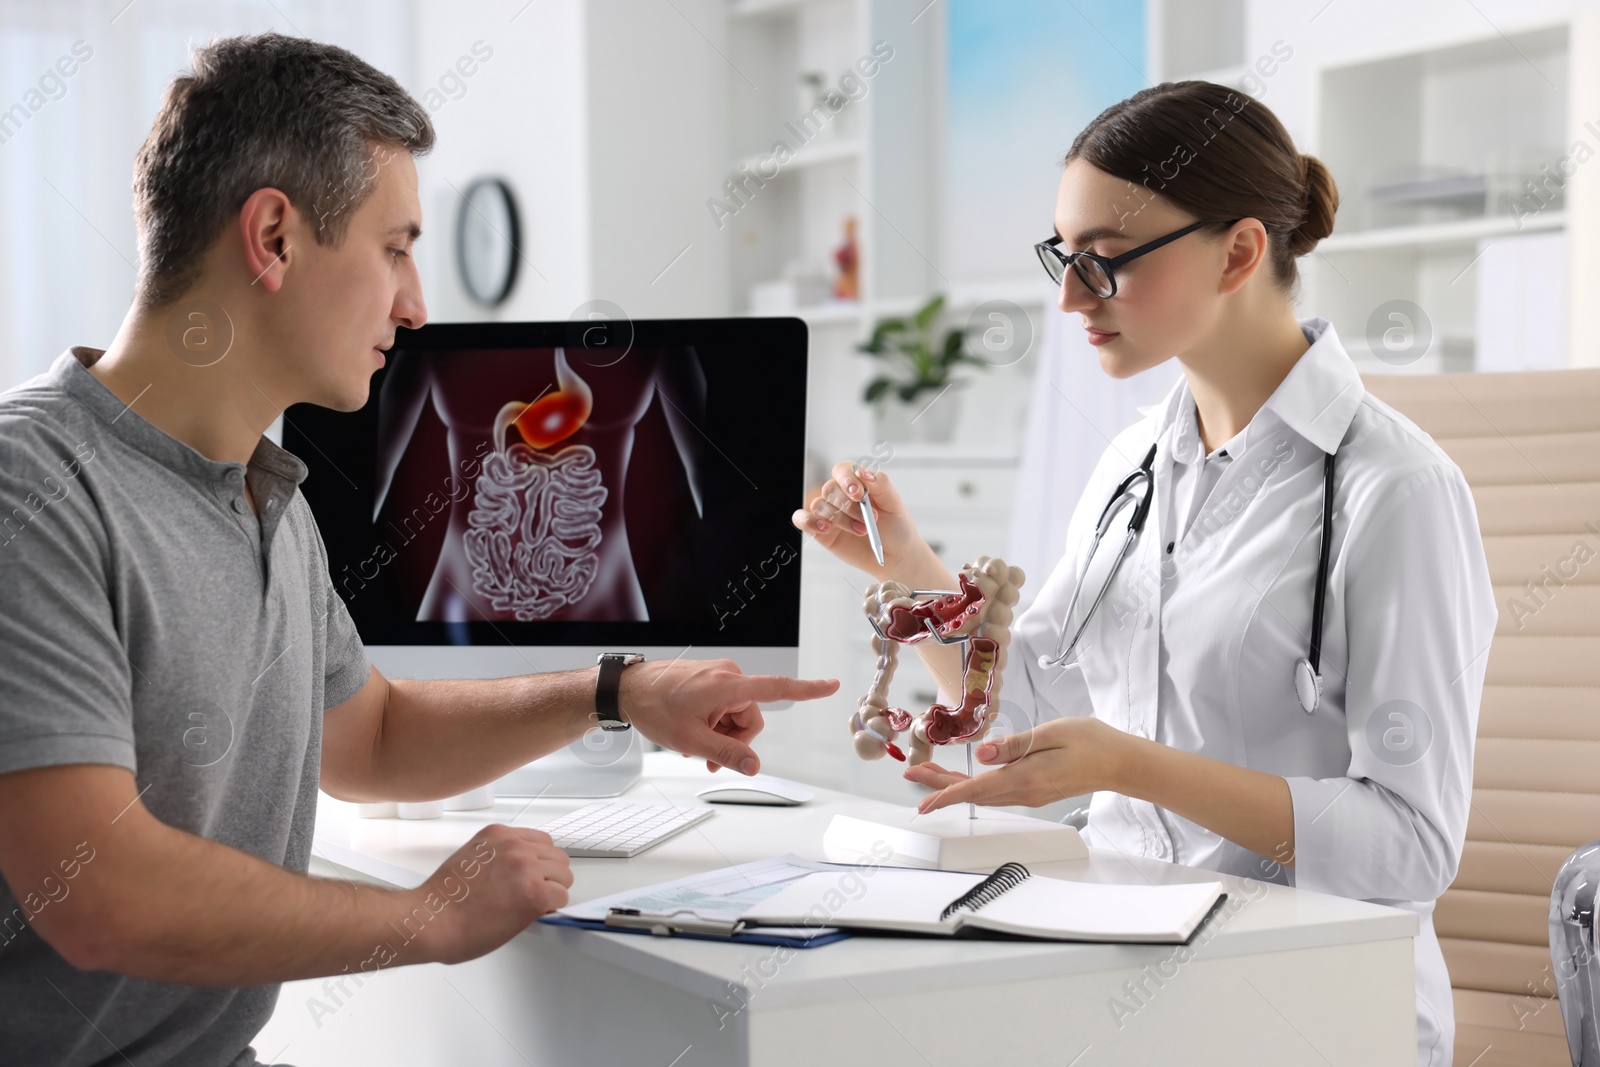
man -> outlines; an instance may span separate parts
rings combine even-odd
[[[301,402],[358,410],[398,326],[419,327],[427,317],[411,250],[421,228],[413,154],[429,151],[435,135],[425,113],[393,80],[340,48],[271,34],[217,41],[195,53],[193,73],[175,78],[136,163],[134,190],[142,259],[135,302],[109,350],[71,349],[45,374],[0,396],[0,918],[0,1062],[7,1064],[254,1064],[249,1042],[272,1012],[281,981],[425,961],[462,962],[492,950],[568,899],[570,861],[541,831],[496,825],[482,830],[415,892],[306,877],[317,788],[349,801],[434,799],[466,791],[579,738],[597,714],[595,669],[481,681],[389,681],[371,666],[329,574],[322,542],[298,486],[306,467],[261,435],[286,407]],[[838,681],[742,676],[734,663],[680,661],[627,666],[617,696],[623,717],[665,747],[749,774],[759,767],[749,742],[763,726],[758,702],[830,696]]]

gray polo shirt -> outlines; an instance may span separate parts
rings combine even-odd
[[[213,461],[142,419],[87,371],[102,351],[75,346],[43,374],[0,395],[0,773],[47,765],[102,763],[132,770],[143,806],[167,825],[230,846],[297,872],[308,868],[318,787],[323,711],[354,696],[370,675],[364,647],[330,579],[323,544],[299,487],[307,467],[264,437],[247,465]],[[257,1062],[248,1044],[274,1010],[279,986],[213,990],[74,969],[33,931],[32,917],[62,903],[110,825],[96,830],[38,886],[0,884],[0,1065],[248,1065]],[[181,871],[173,871],[171,888],[196,909],[208,904]],[[262,512],[253,511],[242,492],[246,481]]]

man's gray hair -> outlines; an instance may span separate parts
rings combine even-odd
[[[133,185],[141,261],[135,301],[154,310],[168,305],[197,283],[205,254],[255,191],[268,186],[282,191],[297,208],[316,221],[316,242],[337,247],[346,233],[351,215],[375,188],[377,152],[400,149],[420,156],[432,148],[436,135],[425,110],[396,81],[347,50],[333,45],[269,32],[214,40],[193,52],[192,71],[174,78],[136,162]]]

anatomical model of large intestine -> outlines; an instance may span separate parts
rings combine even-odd
[[[593,391],[568,365],[564,351],[556,352],[557,391],[532,402],[510,401],[498,411],[493,428],[494,451],[484,458],[464,539],[474,590],[499,612],[512,614],[519,621],[541,621],[587,595],[598,571],[602,510],[609,491],[602,486],[594,449],[583,443],[551,451],[583,426],[593,410]],[[522,439],[508,444],[509,430]]]
[[[926,762],[934,745],[977,742],[985,736],[998,713],[1001,680],[1011,636],[1010,627],[1024,577],[1022,569],[990,556],[980,556],[975,562],[963,566],[958,577],[959,591],[926,598],[917,597],[904,584],[891,580],[867,587],[864,608],[874,630],[872,646],[878,660],[870,690],[861,697],[850,721],[855,751],[862,759],[875,760],[887,754],[904,762],[908,757],[895,742],[900,733],[910,730],[910,763]],[[960,704],[953,708],[936,703],[918,715],[888,705],[887,692],[896,668],[899,646],[927,640],[966,644]]]

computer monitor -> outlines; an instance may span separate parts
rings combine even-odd
[[[284,417],[283,444],[310,468],[302,487],[325,541],[333,584],[344,599],[375,665],[392,678],[498,677],[591,666],[601,651],[641,652],[649,658],[733,659],[745,673],[797,673],[801,536],[789,519],[803,497],[807,331],[798,319],[740,319],[446,324],[400,331],[361,411],[346,413],[297,404]],[[594,732],[497,782],[504,795],[616,796],[637,778],[643,746],[636,732]]]

